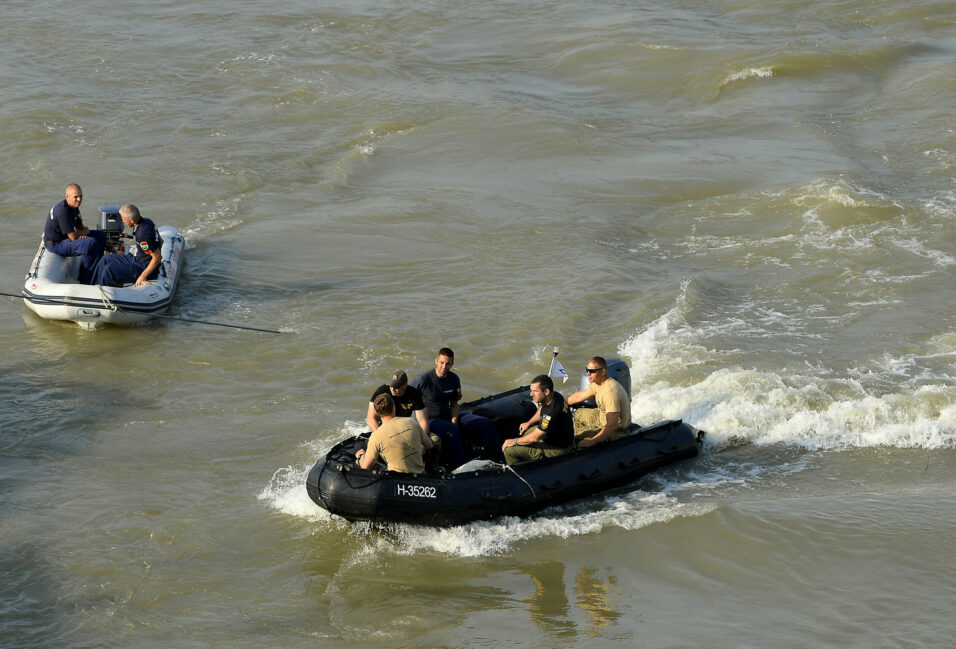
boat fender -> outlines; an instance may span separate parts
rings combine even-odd
[[[459,474],[474,471],[489,470],[496,469],[500,471],[504,465],[490,460],[475,459],[465,463],[452,471],[452,474]]]

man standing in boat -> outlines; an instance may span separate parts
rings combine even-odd
[[[360,449],[355,453],[362,469],[370,469],[379,457],[386,462],[388,470],[405,473],[423,473],[425,469],[422,451],[432,448],[432,443],[414,418],[395,416],[395,403],[390,395],[380,394],[374,401],[374,410],[383,423],[369,437],[366,452]]]
[[[66,187],[64,200],[57,203],[50,210],[44,229],[44,240],[47,250],[65,257],[74,256],[82,257],[78,280],[81,284],[90,284],[95,266],[102,256],[106,241],[106,234],[99,230],[91,230],[83,224],[79,209],[83,198],[82,190],[79,185],[72,183]]]
[[[572,448],[574,440],[573,420],[563,395],[555,391],[552,380],[548,375],[540,375],[534,378],[530,386],[531,399],[540,406],[536,413],[527,421],[519,425],[519,437],[505,441],[502,447],[505,461],[510,465],[516,462],[530,461],[564,454]]]
[[[595,356],[588,361],[586,371],[589,384],[587,388],[569,395],[566,402],[570,405],[578,405],[594,396],[598,408],[578,408],[574,413],[575,436],[579,447],[587,447],[599,443],[617,439],[627,434],[631,425],[630,400],[625,389],[614,379],[609,377],[607,371],[607,362],[603,357]]]
[[[480,444],[488,455],[497,460],[503,459],[498,438],[493,424],[489,419],[468,413],[459,416],[459,402],[462,397],[461,381],[457,375],[451,370],[454,364],[454,352],[448,348],[441,348],[437,355],[434,369],[419,375],[412,380],[411,385],[420,390],[424,398],[430,431],[438,435],[442,445],[442,454],[450,464],[450,468],[459,466],[467,461],[462,442],[463,437]]]
[[[141,216],[139,209],[135,205],[127,204],[120,208],[120,215],[125,225],[135,230],[133,235],[136,247],[136,256],[125,254],[114,254],[103,257],[94,270],[92,283],[96,285],[120,287],[130,283],[140,286],[157,277],[162,258],[161,253],[162,241],[152,220]]]

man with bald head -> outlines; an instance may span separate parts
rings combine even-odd
[[[102,256],[106,241],[106,234],[99,230],[91,230],[83,224],[79,209],[83,196],[82,190],[79,185],[72,183],[66,187],[64,200],[54,205],[51,209],[44,228],[44,243],[47,250],[65,257],[74,256],[82,257],[78,279],[79,283],[90,284],[95,265]]]

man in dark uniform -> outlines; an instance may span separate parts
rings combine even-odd
[[[114,254],[103,257],[94,269],[92,284],[104,286],[121,286],[130,283],[140,286],[157,277],[162,258],[161,253],[162,240],[159,235],[152,220],[143,218],[135,205],[128,204],[120,208],[120,215],[125,225],[134,229],[133,235],[136,248],[135,256],[128,254]]]
[[[462,397],[461,383],[459,378],[451,369],[454,364],[454,352],[448,348],[441,348],[435,362],[436,368],[416,377],[410,384],[420,390],[424,398],[428,418],[429,430],[438,435],[442,442],[443,454],[452,467],[461,466],[467,459],[461,439],[465,438],[482,446],[488,455],[499,461],[503,459],[500,448],[500,442],[495,431],[494,424],[489,419],[469,413],[459,416],[459,402]]]
[[[561,455],[569,451],[573,446],[574,438],[573,419],[563,396],[554,390],[552,379],[546,375],[539,375],[533,379],[530,388],[531,399],[541,407],[530,419],[519,426],[519,437],[505,441],[502,447],[505,459],[508,465],[518,462],[534,460]]]
[[[54,205],[51,209],[44,228],[44,242],[47,250],[65,257],[73,256],[82,257],[78,279],[81,284],[90,284],[94,268],[101,257],[106,243],[106,234],[98,230],[91,230],[83,224],[79,208],[83,198],[82,190],[77,184],[71,183],[66,187],[64,200]]]

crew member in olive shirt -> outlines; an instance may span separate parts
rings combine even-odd
[[[607,374],[607,362],[603,357],[595,356],[588,361],[586,370],[589,383],[587,388],[569,395],[566,402],[570,405],[579,405],[591,397],[595,397],[598,408],[578,408],[574,413],[575,438],[579,447],[588,447],[598,443],[614,440],[626,435],[631,427],[630,400],[624,388]]]

